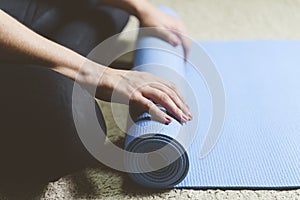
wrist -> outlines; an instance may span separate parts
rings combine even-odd
[[[146,0],[102,0],[101,2],[105,4],[119,8],[124,10],[130,14],[136,16],[138,19],[141,15],[151,4]]]
[[[138,18],[140,20],[145,14],[146,12],[147,14],[147,9],[150,9],[148,8],[154,6],[151,4],[146,0],[132,0],[131,2],[132,6],[131,4],[132,9],[132,13],[129,14],[131,14]]]
[[[76,79],[78,82],[92,86],[99,87],[102,83],[102,81],[103,77],[108,69],[110,69],[110,68],[99,64],[94,62],[90,60],[86,60],[82,66],[81,65],[78,71],[77,69],[77,75]]]
[[[56,71],[76,81],[85,85],[96,86],[97,86],[100,79],[104,72],[108,67],[103,66],[85,58],[80,56],[81,57],[74,58],[74,60],[70,60],[69,62],[64,62],[51,68]]]

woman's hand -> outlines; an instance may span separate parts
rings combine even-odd
[[[190,47],[190,40],[186,36],[188,35],[185,27],[182,21],[177,18],[165,13],[157,8],[146,0],[103,0],[100,2],[125,10],[139,19],[141,27],[155,27],[156,32],[155,36],[159,37],[165,40],[171,44],[175,46],[182,45],[184,49],[184,56],[186,60],[187,58]]]
[[[143,5],[139,5],[139,9],[136,15],[138,18],[140,22],[140,26],[143,27],[155,27],[156,29],[156,36],[157,36],[163,39],[173,45],[173,46],[182,45],[184,49],[184,56],[186,60],[190,49],[190,42],[188,38],[187,37],[187,31],[182,21],[179,19],[170,15],[165,13],[146,1],[144,1]]]
[[[118,70],[107,68],[102,74],[97,86],[96,97],[102,100],[133,105],[141,112],[149,112],[153,118],[163,123],[171,123],[171,117],[166,113],[160,110],[155,104],[159,104],[166,108],[170,114],[171,114],[178,120],[183,123],[191,120],[192,116],[189,111],[188,106],[183,97],[181,96],[173,83],[164,80],[160,78],[145,72],[131,71]]]
[[[0,51],[4,56],[9,54],[16,55],[10,58],[20,62],[21,57],[43,66],[48,67],[66,76],[77,80],[81,83],[97,88],[96,97],[103,100],[124,103],[129,103],[138,105],[144,111],[148,111],[159,121],[166,123],[170,123],[171,117],[157,108],[154,103],[160,104],[166,108],[175,117],[182,122],[192,119],[187,105],[173,84],[164,80],[147,73],[141,72],[117,70],[106,67],[89,60],[74,52],[35,33],[4,12],[0,10]],[[111,98],[112,96],[117,98]]]

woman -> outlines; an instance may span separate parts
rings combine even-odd
[[[89,154],[80,141],[75,128],[72,115],[72,90],[75,78],[83,84],[97,87],[96,98],[110,102],[112,92],[115,91],[125,99],[137,105],[144,111],[151,109],[153,116],[162,123],[170,123],[171,117],[166,113],[157,108],[154,103],[164,105],[172,115],[182,122],[192,120],[187,105],[173,84],[152,75],[140,72],[117,70],[88,60],[84,57],[99,43],[109,37],[120,32],[128,21],[129,14],[136,16],[139,20],[142,27],[161,27],[156,29],[159,36],[175,46],[182,44],[187,57],[189,45],[179,32],[185,34],[185,29],[181,21],[162,12],[145,0],[80,0],[76,1],[64,0],[0,0],[0,47],[1,101],[0,155],[1,157],[0,180],[4,182],[52,181],[62,176],[91,164],[96,163],[93,157]],[[97,114],[100,125],[105,131],[105,124],[100,109],[96,107]],[[82,98],[94,99],[86,90],[82,89],[81,94]],[[80,74],[79,70],[83,63],[87,63]],[[140,87],[148,82],[153,82],[153,80],[157,82]],[[121,80],[123,84],[118,84]]]

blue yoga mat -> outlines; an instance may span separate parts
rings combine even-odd
[[[193,67],[183,63],[177,56],[162,50],[154,49],[147,49],[139,50],[136,55],[136,66],[144,65],[140,70],[151,72],[164,78],[168,78],[163,66],[169,66],[171,73],[173,67],[182,69],[186,79],[195,92],[196,99],[199,103],[198,108],[191,107],[195,120],[199,125],[196,130],[196,135],[193,141],[181,158],[159,173],[134,173],[130,176],[140,184],[152,187],[198,187],[277,188],[300,187],[300,78],[300,58],[298,54],[300,50],[300,41],[230,41],[226,42],[200,42],[203,47],[215,64],[223,81],[226,98],[226,111],[224,127],[218,140],[211,152],[202,159],[199,155],[211,118],[211,98],[203,77],[193,73]],[[194,134],[189,130],[190,122],[183,126],[174,120],[170,125],[164,125],[150,120],[145,113],[138,122],[128,130],[129,135],[126,141],[126,148],[135,152],[146,152],[153,151],[168,143],[173,143],[175,153],[181,153],[184,149],[177,140],[171,140],[180,130],[185,131],[187,136]],[[149,42],[158,46],[165,45],[163,41],[155,38],[146,37],[139,40],[141,47]],[[185,96],[189,101],[191,96]],[[161,65],[152,65],[157,62]],[[170,76],[168,80],[174,80]],[[159,73],[161,69],[163,73]]]
[[[128,169],[137,173],[129,173],[130,177],[139,184],[149,187],[160,188],[300,188],[300,65],[300,41],[276,40],[226,41],[197,42],[193,44],[190,57],[194,64],[183,62],[181,46],[176,48],[157,38],[145,36],[139,38],[137,45],[138,49],[135,56],[135,70],[149,72],[175,83],[190,104],[194,120],[183,125],[174,120],[168,126],[151,120],[149,113],[144,113],[133,126],[129,127],[125,146],[126,150],[137,153],[145,153],[145,156],[137,157],[125,157],[125,164]],[[224,88],[226,111],[224,125],[212,149],[205,154],[201,155],[201,148],[205,147],[205,142],[208,132],[212,125],[214,104],[212,100],[214,86],[210,87],[205,73],[195,69],[200,65],[212,65],[216,67]],[[157,163],[167,163],[163,168],[152,171],[147,169],[155,168]],[[142,169],[146,169],[144,173],[138,173]]]

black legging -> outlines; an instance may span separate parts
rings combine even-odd
[[[97,162],[87,151],[80,140],[75,127],[72,114],[72,92],[74,81],[62,75],[42,66],[27,65],[14,63],[4,63],[0,61],[0,90],[1,94],[0,103],[0,183],[14,182],[47,181],[55,180],[65,175]],[[0,8],[17,19],[24,24],[38,33],[83,55],[87,55],[95,46],[108,37],[120,32],[128,21],[128,14],[121,10],[99,4],[98,0],[9,0],[0,0]],[[83,105],[75,105],[82,120],[89,120],[89,113],[84,112]],[[96,106],[97,113],[99,122],[104,131],[107,131],[100,108]],[[95,100],[86,90],[82,89],[80,93],[82,97],[88,100]]]

